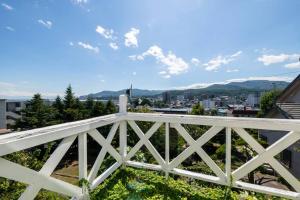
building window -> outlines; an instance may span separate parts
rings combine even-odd
[[[292,151],[286,149],[282,151],[281,154],[281,160],[284,165],[289,168],[291,168],[292,164]]]
[[[268,138],[265,136],[261,134],[259,136],[260,140],[264,141],[264,142],[268,143]]]

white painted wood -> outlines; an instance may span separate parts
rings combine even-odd
[[[231,128],[227,127],[226,130],[226,153],[225,157],[226,155],[225,162],[225,168],[226,180],[228,185],[231,185],[231,144],[232,146],[231,141],[231,132],[232,132]]]
[[[226,181],[226,177],[224,173],[220,168],[198,144],[187,132],[180,124],[172,124],[173,126],[180,134],[190,145],[193,150],[197,152],[197,153],[201,158],[211,169],[222,181]]]
[[[263,119],[222,117],[179,115],[144,113],[127,113],[127,97],[120,97],[120,112],[117,114],[99,117],[86,120],[58,125],[0,136],[0,156],[42,144],[60,139],[64,139],[39,172],[29,169],[1,158],[0,159],[0,177],[6,178],[25,183],[29,185],[20,199],[33,199],[41,188],[78,198],[83,198],[83,193],[81,188],[56,179],[50,176],[53,171],[74,140],[79,134],[79,149],[80,177],[87,177],[86,154],[87,147],[86,138],[86,133],[92,136],[102,147],[102,148],[94,164],[88,178],[93,189],[103,182],[106,178],[123,164],[134,167],[162,171],[166,172],[166,177],[170,173],[202,180],[229,186],[232,182],[233,187],[294,199],[300,199],[300,182],[278,161],[273,157],[300,139],[300,120]],[[253,170],[264,163],[269,163],[297,192],[280,190],[268,187],[245,183],[239,180]],[[236,170],[231,173],[231,127],[236,132],[259,154]],[[201,147],[224,128],[226,128],[226,153],[225,174]],[[245,128],[291,131],[274,144],[265,149],[250,135],[243,129]],[[217,177],[175,168],[181,163],[190,156],[195,151],[202,159],[213,171]],[[169,157],[169,126],[174,127],[190,145],[190,146],[170,162]],[[165,141],[165,158],[163,159],[149,140],[154,133],[164,122],[166,124]],[[158,165],[129,161],[144,144],[159,164]],[[212,126],[208,131],[195,141],[189,134],[180,124],[190,124],[207,125]],[[127,139],[127,121],[139,137],[140,141],[134,146],[128,154],[126,153]],[[113,156],[118,161],[96,178],[99,169],[107,153]],[[134,121],[151,121],[156,123],[144,134]],[[112,140],[117,131],[120,126],[120,153],[110,145]],[[106,139],[96,130],[96,128],[114,123]],[[231,176],[234,180],[229,180]]]
[[[120,131],[119,129],[120,133],[119,137],[120,149],[120,153],[122,160],[123,164],[127,155],[127,123],[124,119],[124,121],[120,122]]]
[[[298,192],[300,192],[300,184],[299,180],[292,175],[281,163],[272,156],[270,156],[265,162],[269,163],[273,168],[278,173]],[[236,128],[234,129],[241,137],[245,141],[259,154],[261,154],[265,152],[266,151],[263,146],[258,143],[252,136],[243,129],[241,128]]]
[[[225,183],[218,177],[213,176],[199,173],[193,172],[186,170],[175,168],[169,172],[178,175],[187,177],[201,180],[224,185]]]
[[[170,142],[169,133],[170,131],[169,130],[170,128],[169,123],[165,123],[165,164],[166,162],[165,166],[166,164],[165,175],[166,179],[168,178],[169,174],[169,170],[170,154],[169,149],[170,145],[169,140]]]
[[[87,179],[87,133],[80,133],[78,137],[78,150],[79,172],[79,180],[83,179]]]
[[[145,163],[138,162],[134,161],[126,161],[126,165],[133,167],[145,169],[155,170],[158,171],[163,170],[162,166],[153,164]]]
[[[258,129],[279,130],[288,131],[300,131],[300,120],[280,119],[253,118],[243,117],[227,117],[209,116],[187,115],[164,114],[150,113],[128,113],[126,117],[127,120],[142,121],[149,121],[162,122],[177,123],[186,124],[205,125],[212,126],[231,127],[249,128]]]
[[[296,132],[292,131],[291,132],[287,134],[266,149],[263,153],[259,154],[243,165],[237,169],[232,173],[233,180],[235,181],[240,179],[264,163],[269,161],[269,158],[273,157],[300,139],[300,134]]]
[[[78,135],[79,133],[83,133],[95,128],[103,126],[117,122],[123,119],[122,115],[118,114],[109,115],[97,118],[93,118],[91,119],[74,122],[42,128],[28,131],[24,131],[19,133],[15,133],[7,134],[9,136],[0,136],[0,156],[6,155],[11,153],[43,144],[70,136],[74,135]]]
[[[90,172],[88,177],[88,181],[91,182],[96,178],[98,170],[99,170],[104,159],[107,153],[107,149],[106,148],[102,148],[96,159],[94,164]],[[113,125],[107,137],[106,142],[106,143],[111,144],[112,141],[115,135],[120,123],[118,122]]]
[[[91,190],[95,189],[99,184],[100,184],[110,175],[121,165],[119,162],[117,162],[115,163],[104,172],[92,182],[91,186]]]
[[[175,168],[185,160],[196,151],[194,149],[192,146],[190,146],[186,149],[170,162],[169,167],[169,169],[171,169]],[[219,127],[213,126],[199,138],[196,141],[199,147],[203,146],[206,143],[218,133],[223,129],[223,127]]]
[[[65,182],[43,174],[35,171],[33,170],[17,164],[6,160],[2,158],[0,158],[0,177],[2,177],[20,182],[25,183],[29,185],[34,185],[38,183],[40,187],[51,191],[63,194],[69,196],[73,196],[80,197],[82,196],[82,192],[81,188],[78,187]]]
[[[142,140],[149,151],[153,156],[155,159],[161,166],[165,167],[165,162],[161,156],[154,147],[151,143],[146,137],[142,131],[137,125],[134,121],[128,121],[128,122],[131,127],[139,137]]]
[[[51,155],[42,168],[39,172],[40,173],[46,175],[46,176],[50,176],[51,174],[55,169],[65,154],[72,144],[76,138],[76,136],[71,136],[69,137],[64,139],[55,150]],[[26,189],[22,194],[19,199],[20,200],[24,200],[35,199],[33,198],[37,195],[41,188],[39,183],[37,183],[33,185],[29,185]]]
[[[102,146],[102,148],[106,149],[109,154],[116,159],[117,162],[122,163],[122,160],[120,154],[110,145],[112,144],[108,144],[103,136],[95,129],[94,129],[90,131],[89,130],[89,135],[97,142]]]
[[[291,191],[283,190],[275,188],[264,186],[247,183],[241,181],[237,181],[234,186],[237,188],[247,190],[253,191],[276,196],[292,199],[296,199],[299,200],[300,198],[300,197],[299,193]]]
[[[125,160],[126,161],[130,160],[143,145],[145,145],[145,144],[158,129],[162,124],[163,123],[157,122],[147,131],[147,132],[143,138],[139,140],[139,141],[130,151],[126,157]]]
[[[123,164],[125,164],[125,158],[127,154],[127,123],[125,120],[121,122],[120,127],[119,144],[120,142],[120,153],[122,160]],[[123,114],[127,114],[127,102],[128,100],[127,95],[120,95],[119,98],[119,113]]]
[[[120,95],[119,98],[119,113],[127,113],[127,102],[128,100],[127,95]]]

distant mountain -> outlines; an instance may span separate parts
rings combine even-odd
[[[283,81],[277,81],[259,80],[251,80],[253,81],[237,82],[228,83],[227,86],[235,86],[247,89],[252,89],[269,90],[274,88],[274,87],[278,89],[283,89],[290,83]]]
[[[202,89],[208,90],[206,89],[215,90],[217,89],[230,90],[246,89],[253,90],[269,90],[275,88],[279,89],[283,89],[290,83],[283,81],[277,81],[259,80],[250,80],[252,81],[237,82],[233,82],[226,84],[215,84]]]
[[[124,90],[114,91],[103,91],[96,93],[91,94],[79,97],[82,99],[86,99],[85,98],[90,95],[91,96],[94,98],[112,98],[117,97],[122,94],[124,94],[126,93],[126,89],[122,89]],[[133,95],[137,97],[146,96],[153,96],[158,95],[164,92],[164,90],[151,90],[137,89],[133,89],[132,91]]]
[[[226,84],[214,84],[209,86],[205,88],[196,89],[176,90],[172,90],[170,91],[172,95],[181,95],[187,93],[187,92],[195,96],[203,94],[213,94],[215,93],[227,95],[233,94],[232,95],[238,94],[242,92],[246,93],[258,91],[264,91],[269,90],[274,88],[281,89],[286,88],[289,83],[284,81],[279,81],[257,80],[250,80],[252,81],[237,82],[233,82]],[[111,98],[115,98],[122,94],[125,94],[126,90],[125,89],[117,91],[104,91],[92,94],[88,94],[95,98],[105,98],[103,99]],[[151,90],[137,89],[133,89],[133,96],[137,97],[146,96],[144,97],[156,96],[162,94],[165,90]],[[79,97],[84,100],[88,95]]]

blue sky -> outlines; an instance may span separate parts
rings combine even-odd
[[[37,91],[47,96],[52,96],[63,93],[68,84],[72,84],[75,92],[79,95],[106,90],[117,90],[129,87],[131,82],[135,88],[154,89],[195,88],[204,87],[212,83],[226,83],[232,81],[263,79],[276,80],[292,80],[300,70],[300,47],[299,43],[300,35],[300,0],[253,0],[249,1],[235,0],[149,0],[108,1],[98,0],[48,0],[40,1],[0,0],[0,97],[30,96]]]

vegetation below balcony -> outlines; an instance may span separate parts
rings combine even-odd
[[[260,194],[247,192],[238,190],[234,190],[227,187],[218,186],[204,182],[196,180],[185,179],[176,177],[169,177],[167,181],[163,173],[154,172],[141,169],[135,169],[127,167],[128,168],[118,170],[91,193],[91,199],[105,199],[109,200],[126,199],[134,200],[145,199],[149,200],[160,199],[187,199],[191,200],[208,199],[243,199],[247,200],[258,199],[281,199],[276,197],[272,197]]]
[[[90,192],[90,200],[118,200],[122,199],[131,200],[140,200],[144,199],[151,200],[158,200],[162,199],[179,200],[185,199],[194,200],[222,199],[241,200],[239,199],[248,200],[282,199],[284,198],[274,197],[258,193],[250,192],[234,189],[227,187],[219,186],[198,180],[194,180],[186,178],[171,175],[167,180],[162,172],[149,171],[141,169],[136,169],[129,167],[118,170],[114,173],[94,190]],[[4,181],[1,185],[0,190],[3,190],[0,194],[0,198],[5,200],[18,199],[26,187],[24,184],[8,181],[9,182]],[[65,200],[70,198],[68,197],[44,190],[41,190],[35,199],[46,199]],[[5,189],[5,182],[13,190]]]

